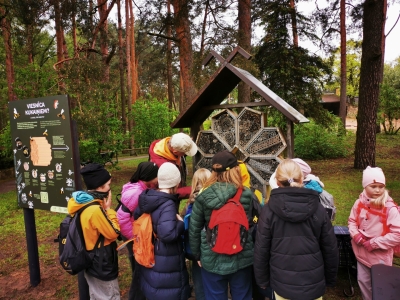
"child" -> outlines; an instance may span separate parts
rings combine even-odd
[[[388,192],[385,188],[385,177],[383,171],[377,167],[373,168],[369,166],[363,171],[362,185],[364,189],[353,206],[348,221],[348,225],[352,241],[352,245],[354,253],[357,259],[357,274],[359,286],[364,300],[368,300],[372,299],[372,293],[370,269],[372,265],[379,264],[392,265],[393,257],[393,248],[400,243],[400,214]]]
[[[83,272],[89,287],[90,299],[120,299],[120,294],[118,282],[118,257],[116,249],[117,246],[116,241],[120,233],[120,229],[115,211],[111,209],[112,197],[110,188],[111,180],[111,175],[101,164],[91,163],[84,166],[80,172],[88,190],[87,192],[82,191],[74,192],[71,199],[68,202],[68,213],[73,214],[90,202],[98,202],[100,205],[93,205],[84,209],[80,215],[83,234],[87,251],[91,249],[94,256],[92,266]],[[94,248],[97,241],[101,234],[104,238],[104,247]]]
[[[183,248],[183,242],[181,237],[184,231],[184,224],[182,219],[177,212],[176,205],[179,201],[176,192],[181,180],[181,176],[178,168],[173,164],[169,162],[165,162],[160,167],[158,171],[158,190],[149,189],[143,192],[139,197],[139,205],[134,214],[135,219],[139,218],[142,213],[149,213],[151,216],[153,229],[155,236],[154,252],[155,258],[155,265],[151,268],[147,268],[138,264],[140,271],[140,281],[141,289],[145,296],[149,300],[187,300],[190,295],[190,291],[188,273],[186,269],[185,258]]]
[[[278,188],[272,190],[269,201],[264,206],[258,224],[254,254],[254,273],[257,284],[264,289],[270,287],[274,290],[276,299],[321,299],[325,291],[326,286],[333,286],[336,281],[339,259],[336,239],[333,228],[324,208],[319,202],[318,192],[310,189],[302,188],[303,176],[299,165],[291,159],[285,159],[278,166],[276,173],[276,180]]]
[[[241,251],[237,253],[230,255],[214,252],[211,247],[204,228],[210,221],[213,210],[220,209],[230,199],[235,196],[238,190],[242,188],[242,193],[239,200],[243,207],[246,215],[249,215],[252,198],[252,193],[249,188],[243,187],[242,180],[242,174],[235,155],[228,151],[223,151],[214,155],[212,159],[212,172],[211,176],[204,186],[204,188],[197,196],[193,206],[189,228],[189,240],[192,252],[201,268],[204,291],[206,299],[228,299],[227,291],[229,286],[234,299],[250,300],[252,297],[252,275],[253,253],[253,243],[250,233]]]
[[[151,162],[141,162],[132,176],[129,182],[123,186],[121,194],[121,205],[117,212],[117,215],[121,230],[122,235],[124,240],[128,240],[133,238],[133,231],[132,233],[134,219],[133,214],[134,210],[137,208],[139,195],[145,190],[149,188],[155,188],[157,185],[157,176],[158,168],[156,164]],[[129,300],[137,299],[146,299],[140,289],[139,276],[139,271],[135,272],[135,262],[133,254],[133,244],[131,241],[127,246],[132,273],[132,279],[129,294]]]
[[[192,183],[192,187],[190,196],[188,200],[187,204],[181,212],[181,216],[184,218],[186,214],[191,213],[193,204],[199,192],[203,187],[205,183],[211,175],[211,173],[208,169],[200,168],[193,174]],[[195,292],[196,300],[206,300],[203,288],[203,284],[201,274],[201,269],[198,265],[196,261],[188,257],[188,258],[192,260],[192,274]]]

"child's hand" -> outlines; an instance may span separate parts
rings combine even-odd
[[[356,234],[353,238],[354,242],[358,245],[363,245],[367,240],[367,238],[361,233]]]
[[[112,203],[112,199],[111,190],[110,190],[107,198],[104,198],[103,202],[103,206],[104,210],[107,210],[111,208]]]
[[[177,220],[182,221],[183,221],[182,217],[178,214],[176,214]]]
[[[363,247],[369,252],[373,251],[374,249],[371,245],[369,240],[363,243]]]

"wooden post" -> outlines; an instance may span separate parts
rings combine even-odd
[[[288,158],[294,158],[294,124],[291,120],[287,119],[287,131],[286,135],[287,139],[286,141],[287,145],[287,154]]]

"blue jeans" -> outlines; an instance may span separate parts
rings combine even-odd
[[[253,267],[249,266],[234,273],[225,275],[221,275],[209,272],[202,268],[201,269],[203,281],[203,285],[205,294],[207,300],[228,300],[228,284],[229,284],[232,300],[252,300],[252,268]]]
[[[192,261],[192,275],[195,293],[195,299],[198,300],[204,300],[206,299],[204,291],[202,276],[201,270],[202,268],[198,265],[197,261]]]

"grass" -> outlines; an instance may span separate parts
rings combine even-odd
[[[54,299],[54,294],[59,299],[77,299],[78,295],[77,282],[77,277],[68,275],[58,264],[58,244],[52,241],[57,237],[59,225],[65,215],[36,209],[35,214],[42,282],[38,287],[21,289],[2,295],[6,299]],[[23,212],[17,205],[16,193],[12,191],[0,195],[0,286],[13,286],[15,282],[29,282],[29,278]],[[353,169],[353,156],[346,158],[312,161],[307,161],[312,169],[312,173],[319,177],[324,182],[326,190],[334,196],[337,209],[335,224],[340,225],[347,225],[347,220],[351,207],[362,191],[361,180],[363,171]],[[377,135],[377,142],[376,165],[382,167],[386,176],[387,186],[394,200],[400,199],[400,150],[398,146],[400,142],[400,136],[393,136]],[[122,185],[128,182],[140,162],[147,161],[147,157],[130,160],[120,160],[117,168],[108,167],[112,175],[112,192],[114,197],[121,191]],[[119,282],[123,300],[126,299],[130,287],[131,271],[126,249],[120,253],[119,265],[120,269]],[[348,280],[346,270],[340,269],[337,287],[328,289],[324,299],[344,299],[343,289],[348,287]],[[353,285],[356,289],[356,295],[351,299],[361,299],[356,279],[352,278]],[[190,184],[192,173],[192,161],[188,158],[188,167],[190,171],[188,182]],[[350,135],[349,139],[355,139],[355,135]],[[3,285],[3,281],[9,279],[7,284]]]

